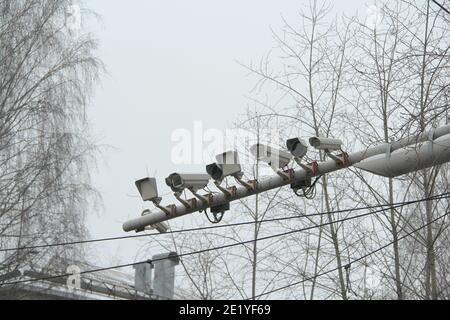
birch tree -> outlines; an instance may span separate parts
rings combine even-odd
[[[87,231],[84,224],[88,202],[95,193],[90,184],[89,172],[96,150],[89,133],[89,123],[86,116],[86,108],[101,65],[95,54],[96,42],[87,34],[83,32],[82,25],[67,24],[71,7],[83,5],[72,1],[48,0],[15,1],[1,0],[0,5],[0,249],[40,244],[48,244],[87,238]],[[58,268],[50,265],[56,256],[63,258],[83,259],[82,247],[62,247],[50,249],[9,251],[0,255],[0,274],[23,268],[33,269]]]

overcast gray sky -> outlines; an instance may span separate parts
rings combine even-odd
[[[235,61],[246,63],[259,60],[274,44],[270,29],[278,30],[282,27],[281,13],[289,22],[295,22],[297,11],[310,1],[279,0],[275,1],[251,0],[242,1],[232,0],[222,1],[200,0],[132,0],[128,1],[92,0],[85,4],[101,16],[101,21],[91,30],[100,41],[99,56],[106,65],[109,74],[103,77],[94,97],[89,111],[94,133],[99,143],[109,145],[114,148],[104,149],[98,171],[93,174],[93,182],[103,196],[104,209],[89,215],[89,228],[93,238],[125,234],[121,226],[124,221],[138,216],[146,207],[137,196],[134,184],[135,179],[157,174],[161,195],[168,191],[163,180],[171,172],[183,170],[198,170],[198,166],[179,166],[171,162],[171,135],[174,130],[182,128],[192,130],[195,121],[202,120],[205,128],[225,129],[244,111],[249,102],[246,96],[254,83],[251,78],[245,77],[247,71]],[[112,263],[133,261],[139,246],[135,240],[126,240],[94,245],[101,254],[99,264],[106,265]],[[332,0],[336,13],[351,15],[358,11],[363,16],[367,11],[369,2],[358,0]]]

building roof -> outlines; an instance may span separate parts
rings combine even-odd
[[[60,261],[58,270],[53,270],[49,267],[44,270],[15,270],[0,277],[0,297],[7,298],[9,294],[14,299],[24,296],[25,298],[42,297],[50,299],[92,299],[97,300],[110,299],[139,300],[156,299],[158,298],[136,290],[134,284],[134,277],[118,270],[105,270],[80,275],[80,288],[76,289],[67,284],[68,276],[44,280],[38,280],[54,276],[70,273],[66,271],[68,266],[77,266],[81,272],[89,270],[101,269],[101,268],[87,263],[71,261]],[[1,283],[10,283],[17,281],[27,281],[22,283],[5,285],[1,286]]]

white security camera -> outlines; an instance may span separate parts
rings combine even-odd
[[[251,153],[259,160],[263,161],[270,165],[274,169],[284,168],[289,164],[293,157],[289,152],[261,144],[256,144],[250,148]]]
[[[149,177],[142,179],[136,181],[135,184],[144,202],[145,201],[154,201],[158,199],[158,193],[156,179],[154,178],[147,178]]]
[[[314,147],[314,148],[318,150],[335,151],[340,150],[342,145],[343,144],[341,140],[337,139],[328,138],[322,137],[313,137],[309,139],[309,141],[310,145]]]
[[[228,176],[242,176],[242,169],[239,160],[238,153],[234,151],[229,151],[222,154],[216,156],[217,162],[206,166],[206,170],[209,175],[216,181],[222,180]]]
[[[308,148],[308,147],[305,141],[299,138],[294,138],[287,140],[286,144],[287,148],[290,152],[295,158],[302,158],[307,154]]]
[[[189,190],[194,192],[204,188],[208,185],[210,178],[209,174],[184,174],[174,173],[166,178],[166,183],[173,191],[177,193],[181,192],[185,189],[189,189]]]

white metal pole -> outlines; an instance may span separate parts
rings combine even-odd
[[[446,135],[450,134],[450,124],[416,136],[405,138],[391,144],[386,143],[357,152],[348,155],[348,163],[344,167],[333,159],[318,163],[317,169],[313,174],[302,168],[293,171],[291,179],[287,180],[279,175],[271,176],[256,182],[256,188],[252,190],[246,187],[237,187],[234,195],[230,197],[222,193],[211,195],[210,200],[208,204],[197,200],[192,207],[188,208],[184,205],[174,206],[176,205],[168,206],[166,212],[161,210],[138,218],[127,221],[123,225],[123,230],[127,232],[132,231],[143,231],[145,227],[158,223],[210,208],[211,207],[218,206],[250,196],[288,185],[292,183],[305,180],[311,177],[317,176],[340,170],[358,163],[364,160],[377,155],[388,153],[404,148],[412,144],[437,139]],[[450,147],[446,148],[439,148],[439,154],[431,152],[429,148],[421,148],[416,151],[418,158],[429,157],[436,158],[422,162],[429,165],[437,164],[436,159],[443,163],[450,161]]]

